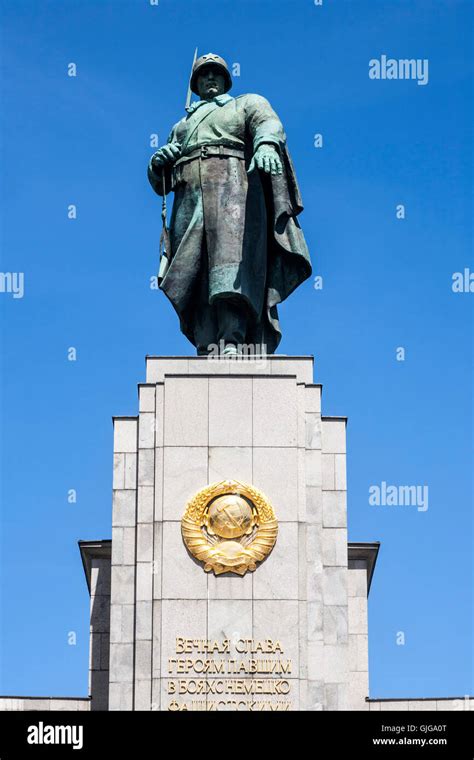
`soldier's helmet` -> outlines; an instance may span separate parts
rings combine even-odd
[[[203,68],[203,67],[211,64],[219,69],[219,72],[224,76],[225,84],[224,93],[231,89],[232,85],[232,80],[226,61],[218,55],[213,53],[209,53],[199,57],[196,61],[193,67],[190,83],[191,90],[196,94],[199,94],[197,88],[197,80],[199,73]]]

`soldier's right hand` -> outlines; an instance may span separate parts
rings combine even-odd
[[[174,143],[169,143],[165,145],[153,154],[151,161],[154,166],[159,167],[177,160],[181,153],[181,144],[176,142]]]

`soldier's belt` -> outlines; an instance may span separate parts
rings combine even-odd
[[[174,166],[177,166],[183,163],[199,158],[205,159],[211,157],[220,157],[224,158],[229,157],[234,157],[244,160],[244,149],[235,148],[219,145],[205,145],[192,151],[188,154],[182,156],[175,162]]]

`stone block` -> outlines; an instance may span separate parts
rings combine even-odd
[[[157,678],[152,678],[152,696],[151,711],[161,711],[161,679]],[[163,710],[167,709],[167,703],[163,706]]]
[[[298,597],[299,601],[307,599],[307,557],[306,553],[307,549],[307,527],[305,523],[298,523],[297,527],[298,537]]]
[[[228,374],[232,376],[270,376],[272,369],[272,359],[267,356],[242,356],[227,360],[226,362],[228,366]]]
[[[164,383],[156,384],[155,391],[155,446],[160,448],[164,446]]]
[[[136,519],[136,492],[133,490],[121,490],[113,492],[113,500],[112,521],[113,527],[117,527],[134,526]]]
[[[182,539],[180,522],[164,522],[163,527],[163,556],[167,558],[162,567],[162,593],[164,599],[207,599],[207,576],[201,564],[189,554]]]
[[[323,676],[326,683],[347,683],[349,672],[348,669],[348,645],[342,645],[324,644],[323,657]]]
[[[235,644],[240,638],[248,639],[252,639],[252,625],[253,621],[252,606],[252,600],[218,600],[214,599],[209,601],[207,615],[207,639],[221,641],[227,638]]]
[[[125,454],[120,453],[118,454],[114,454],[113,459],[113,489],[117,490],[120,489],[124,489],[125,485]]]
[[[154,493],[155,489],[151,486],[139,486],[137,494],[137,519],[138,523],[153,523],[154,507]]]
[[[279,531],[277,541],[271,553],[257,569],[254,575],[253,585],[254,589],[254,599],[298,599],[298,578],[299,574],[298,561],[298,523],[294,522],[279,523]]]
[[[154,568],[152,562],[137,562],[136,569],[136,597],[137,601],[151,601],[153,597],[152,595],[153,571]]]
[[[109,710],[131,711],[133,708],[133,682],[119,682],[117,683],[111,683],[109,687]]]
[[[96,711],[108,711],[109,674],[108,670],[105,671],[92,671],[90,675],[91,679],[90,684],[90,692],[91,698],[90,709]],[[55,710],[68,711],[74,709],[79,709],[78,705],[71,704],[70,699],[58,704],[58,700],[53,700]]]
[[[320,414],[311,413],[307,413],[306,416],[305,445],[307,449],[316,449],[321,450],[321,445],[322,441],[321,436],[321,418]]]
[[[253,446],[279,446],[288,447],[297,445],[297,411],[296,382],[291,378],[254,378],[253,383]]]
[[[351,562],[349,566],[348,579],[348,596],[359,596],[367,599],[367,572],[365,568],[359,568],[353,567]]]
[[[209,468],[208,477],[209,483],[230,479],[239,480],[248,483],[253,483],[252,464],[252,449],[249,447],[211,447],[209,450]]]
[[[368,632],[368,622],[367,599],[363,597],[348,597],[348,610],[349,632],[351,634],[362,634],[366,635]]]
[[[321,572],[323,567],[322,562],[322,531],[319,525],[307,524],[306,527],[306,539],[307,543],[306,550],[306,558],[308,567],[306,572]]]
[[[321,601],[312,601],[307,603],[307,633],[309,641],[323,641],[323,612],[324,608]]]
[[[308,686],[310,682],[324,682],[324,646],[323,641],[313,640],[308,641],[307,650],[307,662]]]
[[[322,531],[322,552],[323,564],[326,566],[338,566],[347,567],[347,530],[344,528],[324,528]]]
[[[169,659],[175,659],[184,655],[176,655],[176,638],[181,637],[195,639],[207,639],[207,600],[178,599],[162,600],[162,620],[161,627],[162,635],[161,658],[161,672],[162,678],[175,676],[175,671],[170,670]]]
[[[425,699],[421,700],[408,700],[408,711],[436,711],[437,707],[437,701],[434,699]]]
[[[151,711],[152,693],[152,687],[151,680],[146,679],[144,680],[135,680],[135,694],[134,711]]]
[[[369,711],[369,703],[365,700],[369,693],[368,672],[350,672],[348,690],[349,708],[350,710]]]
[[[125,454],[124,489],[136,489],[137,485],[137,454],[133,453]]]
[[[219,377],[209,378],[209,446],[232,446],[243,447],[252,445],[252,378],[240,378],[223,376]]]
[[[137,640],[135,644],[135,679],[138,680],[144,679],[144,680],[148,679],[150,684],[150,698],[151,696],[151,660],[152,644],[151,640]]]
[[[34,699],[28,698],[24,700],[24,705],[23,709],[27,709],[29,711],[51,711],[51,700],[47,698],[44,699],[40,698]]]
[[[321,413],[321,395],[322,389],[320,385],[311,385],[305,387],[305,411],[311,413]]]
[[[309,523],[322,525],[322,490],[320,486],[312,486],[310,487],[306,487],[306,518]]]
[[[91,601],[91,607],[90,628],[95,632],[105,632],[109,630],[110,624],[110,598],[106,596],[94,596]]]
[[[117,604],[111,605],[110,632],[110,641],[113,643],[121,643],[121,618],[122,606]]]
[[[296,447],[289,448],[285,447],[279,448],[262,447],[253,449],[253,485],[264,493],[272,504],[278,521],[296,521],[298,517],[298,470],[297,451]]]
[[[335,464],[335,490],[347,490],[346,465],[346,454],[334,454]]]
[[[134,641],[134,637],[135,631],[134,632],[135,616],[135,606],[131,604],[121,605],[121,615],[122,643],[129,643]]]
[[[334,419],[322,418],[322,453],[345,454],[346,450],[346,423],[344,419]]]
[[[164,440],[165,446],[208,446],[208,403],[209,387],[208,378],[202,377],[189,377],[185,378],[171,377],[166,380],[165,387],[164,428]]]
[[[151,562],[153,558],[153,524],[151,523],[139,523],[137,527],[137,563]]]
[[[153,601],[137,601],[136,608],[136,640],[152,640],[152,611]]]
[[[162,635],[162,603],[158,600],[153,600],[152,615],[152,679],[159,678],[161,674],[161,657]]]
[[[137,479],[138,486],[154,486],[154,473],[155,463],[154,459],[155,453],[153,448],[148,449],[140,449],[138,456],[138,481]]]
[[[121,418],[114,418],[114,453],[133,453],[137,451],[137,436],[138,418],[129,418],[125,419]]]
[[[272,355],[268,362],[272,375],[283,375],[295,376],[297,383],[311,384],[313,381],[313,357],[307,357],[295,358],[283,356],[278,356]],[[263,371],[267,372],[265,366]]]
[[[306,434],[306,424],[305,401],[305,386],[302,384],[297,384],[297,446],[301,448],[305,448]]]
[[[144,412],[139,415],[139,423],[138,427],[139,435],[138,442],[139,448],[147,449],[154,448],[155,444],[155,413],[154,412]]]
[[[376,701],[378,702],[369,702],[369,711],[380,711],[380,701]]]
[[[325,711],[336,711],[340,710],[339,701],[339,683],[325,683],[324,688],[324,697]]]
[[[139,384],[138,388],[139,392],[139,412],[155,412],[155,386],[153,385]]]
[[[163,500],[164,478],[163,464],[164,460],[164,448],[155,448],[155,470],[154,493],[154,519],[160,521],[163,519]]]
[[[89,670],[100,670],[101,648],[101,641],[102,633],[91,633],[90,637],[89,656]]]
[[[297,512],[298,516],[297,519],[301,522],[306,523],[307,518],[306,507],[306,484],[305,461],[305,449],[298,446],[297,453]]]
[[[153,599],[160,599],[162,595],[162,571],[163,549],[163,524],[160,522],[154,522],[154,544],[152,568]]]
[[[217,576],[210,572],[207,577],[208,583],[208,596],[209,600],[239,600],[252,598],[253,584],[253,574],[249,572],[242,576],[227,573]]]
[[[380,701],[380,711],[408,711],[408,700],[397,700],[393,701]]]
[[[322,487],[322,468],[321,451],[314,449],[305,449],[305,471],[306,487]]]
[[[96,558],[92,560],[91,573],[91,588],[90,590],[91,596],[100,595],[110,595],[110,578],[111,574],[110,561],[109,559],[102,559]]]
[[[324,694],[324,682],[320,680],[307,680],[306,697],[306,709],[313,711],[322,711],[323,709],[325,697]]]
[[[208,357],[192,357],[189,361],[189,373],[193,375],[201,375],[220,376],[232,374],[243,374],[237,372],[238,368],[244,362],[235,358],[212,355]]]
[[[122,528],[122,565],[134,565],[136,557],[135,534],[135,528],[129,527]]]
[[[99,669],[108,672],[109,668],[110,654],[110,634],[108,630],[106,633],[101,634],[100,660]]]
[[[165,520],[182,520],[188,500],[194,496],[196,492],[205,487],[208,482],[208,450],[204,447],[164,447],[164,481],[163,504],[163,516]]]
[[[114,643],[111,647],[110,654],[110,678],[111,682],[132,682],[133,678],[133,644]]]
[[[298,619],[299,663],[299,671],[298,676],[301,682],[307,680],[307,652],[308,630],[308,611],[306,601],[298,601]],[[304,705],[307,699],[303,699],[302,704]]]
[[[332,645],[347,644],[349,639],[348,634],[348,617],[347,606],[325,605],[323,609],[323,619],[324,641],[325,645]]]
[[[21,698],[0,697],[0,711],[23,711],[26,709],[24,704],[25,700]]]
[[[331,454],[322,454],[321,458],[322,468],[322,489],[326,491],[331,491],[335,490],[335,455]]]
[[[135,570],[134,566],[115,566],[112,571],[111,588],[111,600],[112,604],[132,604],[134,600],[134,588]]]
[[[326,528],[345,528],[347,525],[347,516],[346,495],[346,491],[322,491],[323,517],[323,526]]]
[[[285,661],[292,660],[291,672],[287,677],[298,680],[299,674],[299,617],[298,602],[294,600],[255,600],[253,604],[253,639],[261,641],[267,639],[280,642],[284,652],[276,658]]]
[[[189,374],[189,361],[188,357],[146,357],[146,384],[154,384],[162,382],[167,374]]]
[[[325,605],[337,605],[342,606],[347,604],[347,569],[339,567],[326,567],[322,576],[322,584],[323,600]],[[349,617],[349,631],[353,632],[350,626],[350,614]]]
[[[467,709],[467,700],[461,699],[444,699],[442,700],[436,700],[436,708],[431,708],[439,711],[462,711]],[[470,708],[472,711],[472,702]]]

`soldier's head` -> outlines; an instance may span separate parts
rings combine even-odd
[[[231,88],[232,84],[231,76],[226,63],[221,57],[215,54],[209,53],[198,58],[194,64],[191,79],[191,90],[204,100],[208,100],[226,92]]]

